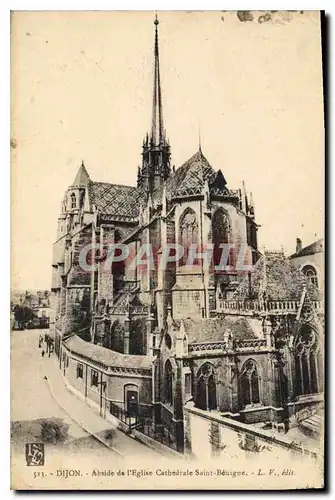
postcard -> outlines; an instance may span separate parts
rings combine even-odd
[[[15,490],[279,490],[324,488],[324,192],[325,150],[323,63],[324,15],[318,11],[13,11],[11,18],[11,160],[12,184],[11,379],[11,488]]]

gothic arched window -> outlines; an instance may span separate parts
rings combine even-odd
[[[112,349],[112,345],[111,341],[112,339],[111,335],[112,335],[111,331],[107,332],[106,332],[103,338],[102,342],[102,346],[108,349]]]
[[[182,264],[185,265],[187,261],[189,251],[189,247],[193,244],[197,244],[198,228],[197,218],[195,212],[191,209],[187,209],[184,213],[180,219],[179,225],[180,233],[180,243],[184,249],[184,253],[182,261]]]
[[[113,324],[111,328],[110,345],[112,350],[122,353],[124,353],[124,329],[123,327],[117,319]]]
[[[223,253],[228,251],[226,248],[220,248],[220,244],[228,244],[230,241],[230,222],[228,214],[221,208],[220,208],[215,211],[212,220],[212,240],[214,248],[213,257],[214,265],[217,266],[220,264],[222,253],[228,257],[225,262],[222,263],[225,265],[229,265],[230,261],[228,254]]]
[[[215,372],[213,366],[208,363],[204,363],[200,368],[198,372],[197,379],[197,385],[196,406],[201,409],[206,410],[210,410],[217,409],[216,390],[216,385]]]
[[[130,337],[129,348],[129,353],[136,355],[145,355],[147,350],[147,343],[146,328],[145,321],[140,318],[132,321],[130,325],[131,325]]]
[[[295,343],[295,374],[297,395],[302,395],[313,394],[322,391],[322,368],[321,357],[317,334],[309,325],[303,325],[300,330]]]
[[[113,285],[113,290],[116,295],[125,285],[124,281],[125,273],[125,263],[124,259],[119,259],[115,258],[112,263]],[[123,240],[123,232],[119,229],[115,229],[114,238],[114,243],[116,244]],[[121,257],[122,252],[120,247],[116,247],[114,251],[115,253],[115,257]]]
[[[164,402],[168,404],[172,405],[173,401],[173,375],[172,366],[170,360],[167,360],[165,364],[164,375]]]
[[[256,362],[253,360],[247,360],[242,369],[240,380],[241,398],[241,402],[243,407],[260,403],[260,377],[258,371]]]
[[[303,274],[307,277],[311,284],[312,284],[317,287],[318,287],[318,282],[317,273],[316,269],[313,266],[309,265],[304,266],[302,269]]]
[[[71,209],[77,208],[76,207],[76,195],[73,193],[72,193],[70,198],[71,202]]]

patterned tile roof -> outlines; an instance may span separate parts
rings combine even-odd
[[[167,180],[166,185],[166,194],[168,201],[176,198],[198,194],[202,192],[205,180],[208,180],[210,191],[214,194],[237,195],[226,188],[226,181],[221,171],[215,171],[200,149],[195,154],[174,172],[170,176]],[[163,186],[159,186],[153,193],[152,197],[155,204],[160,204],[163,196]]]
[[[320,239],[303,248],[299,251],[294,253],[294,254],[289,257],[290,259],[304,256],[313,255],[317,253],[320,253],[324,251],[324,243],[323,239]]]
[[[144,194],[142,190],[132,186],[119,185],[102,182],[92,182],[89,188],[91,205],[95,205],[100,213],[104,214],[108,214],[127,219],[136,219],[139,217],[140,203],[144,198]]]
[[[211,189],[222,192],[227,195],[232,193],[225,188],[226,182],[222,172],[214,170],[200,149],[167,179],[166,186],[166,195],[169,200],[180,197],[201,193],[204,185],[205,180],[208,180]],[[139,218],[140,206],[146,199],[144,191],[136,187],[105,183],[103,182],[90,182],[88,186],[89,190],[91,206],[96,205],[100,213],[130,220],[136,220]],[[163,193],[163,186],[159,186],[152,194],[152,198],[155,205],[161,204]]]
[[[225,331],[229,329],[231,331],[233,339],[237,340],[262,338],[261,323],[257,320],[241,317],[227,317],[223,318],[216,318],[202,319],[197,321],[190,318],[183,319],[183,321],[188,338],[189,343],[195,343],[210,342],[223,341]],[[180,326],[180,320],[178,322]]]
[[[182,196],[191,191],[198,192],[202,190],[206,178],[210,182],[216,177],[216,171],[211,166],[201,150],[198,150],[195,154],[180,167],[175,172],[167,181],[167,194],[169,198],[178,196],[178,195]]]
[[[137,355],[125,355],[92,343],[90,342],[86,342],[76,335],[74,335],[63,341],[67,348],[74,353],[101,364],[115,368],[125,368],[148,369],[152,366],[149,357]]]

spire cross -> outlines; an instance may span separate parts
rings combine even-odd
[[[162,107],[161,86],[160,81],[159,60],[158,37],[158,26],[159,22],[156,14],[154,23],[155,27],[155,45],[154,52],[155,56],[154,65],[154,77],[153,100],[152,129],[151,138],[154,146],[158,146],[163,140],[163,114]]]
[[[158,29],[159,21],[156,14],[154,23],[155,27],[155,56],[158,56]]]
[[[200,123],[198,126],[198,139],[199,147],[199,151],[202,152],[201,141],[201,132]]]

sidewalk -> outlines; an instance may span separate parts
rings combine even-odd
[[[46,360],[45,370],[47,378],[46,382],[54,398],[57,402],[71,418],[89,433],[95,437],[105,445],[110,447],[112,451],[123,457],[143,457],[155,459],[163,458],[161,454],[142,444],[133,438],[126,435],[110,422],[101,417],[95,410],[91,408],[83,401],[67,389],[64,379],[58,367],[58,362],[54,355]],[[107,431],[113,431],[114,435],[112,441],[105,438]]]

